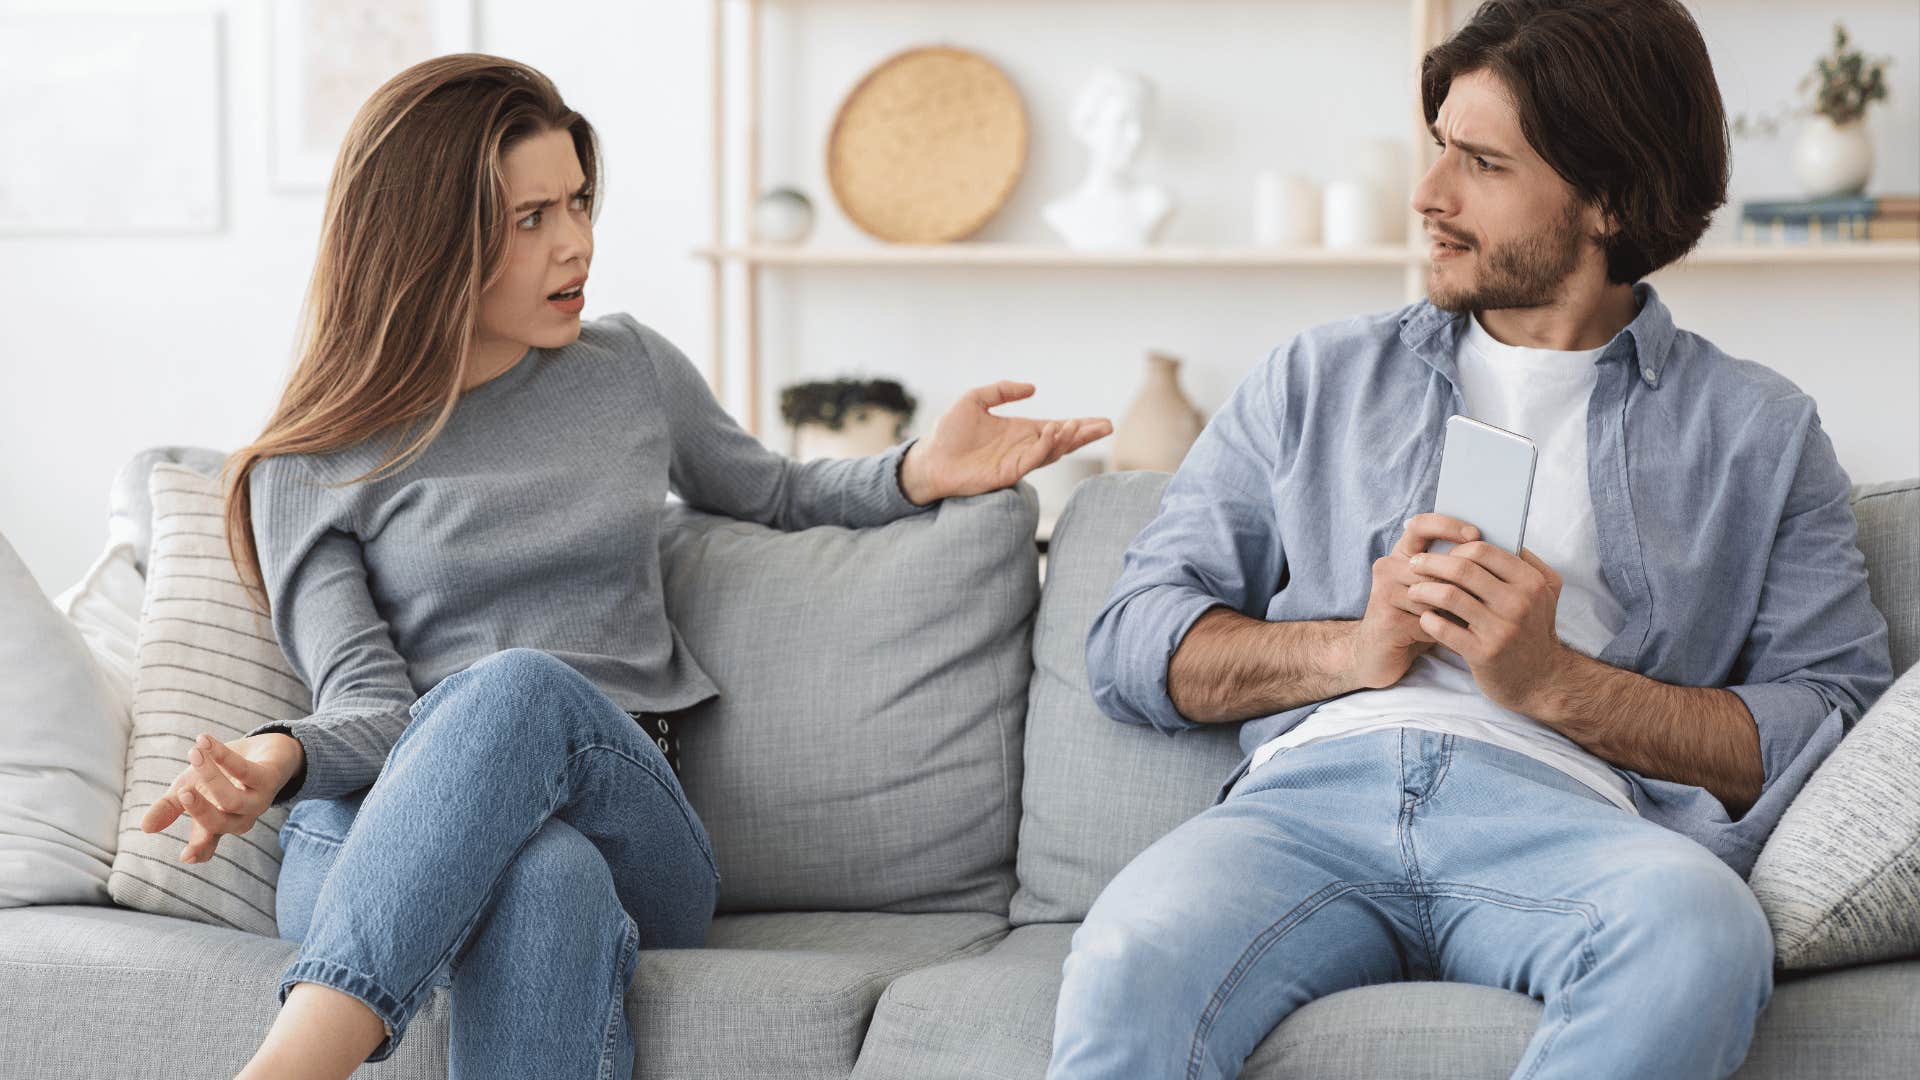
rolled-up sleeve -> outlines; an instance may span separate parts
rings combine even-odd
[[[1093,698],[1105,715],[1122,722],[1151,726],[1170,735],[1200,725],[1180,714],[1168,694],[1168,665],[1190,628],[1207,610],[1222,605],[1259,619],[1281,583],[1285,568],[1273,493],[1283,409],[1281,368],[1286,354],[1278,349],[1242,380],[1228,401],[1207,425],[1166,487],[1157,514],[1126,550],[1119,578],[1091,627],[1086,645],[1086,662]]]
[[[1779,522],[1775,526],[1757,612],[1728,688],[1742,699],[1756,722],[1764,767],[1763,792],[1787,772],[1802,777],[1807,770],[1791,768],[1804,752],[1825,754],[1892,682],[1887,625],[1870,596],[1864,556],[1857,544],[1857,521],[1851,506],[1851,485],[1808,398],[1775,404],[1800,410],[1804,432]],[[1837,725],[1837,730],[1815,739],[1822,729]]]

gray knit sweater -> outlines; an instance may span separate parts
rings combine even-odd
[[[900,488],[898,469],[911,440],[872,457],[799,463],[768,450],[719,407],[700,373],[676,347],[626,314],[583,322],[579,340],[558,350],[531,349],[512,369],[463,393],[446,426],[419,459],[385,479],[332,488],[377,466],[396,433],[383,433],[337,452],[264,458],[250,474],[251,514],[275,634],[293,669],[313,691],[312,716],[251,729],[289,733],[303,744],[306,764],[273,801],[338,797],[371,785],[410,716],[409,707],[443,678],[498,650],[522,645],[547,651],[581,672],[625,711],[671,712],[717,695],[716,688],[665,618],[657,531],[669,488],[691,506],[788,530],[820,525],[872,526],[920,511]]]

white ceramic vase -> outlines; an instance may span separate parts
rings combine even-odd
[[[1862,194],[1872,170],[1874,155],[1872,143],[1865,130],[1863,118],[1857,118],[1843,125],[1835,125],[1826,115],[1814,114],[1803,124],[1792,152],[1792,168],[1797,181],[1809,199]]]

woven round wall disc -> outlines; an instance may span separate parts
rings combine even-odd
[[[1003,206],[1023,172],[1027,150],[1028,120],[1016,87],[999,68],[974,52],[941,46],[913,49],[889,58],[864,77],[840,106],[829,137],[827,168],[830,187],[843,211],[862,230],[885,241],[931,243],[961,239],[979,230]]]

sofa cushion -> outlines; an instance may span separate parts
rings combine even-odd
[[[1034,671],[1028,701],[1017,869],[1019,885],[1009,915],[1015,926],[1038,922],[1077,922],[1107,882],[1137,854],[1181,822],[1209,806],[1219,784],[1239,760],[1238,725],[1191,730],[1173,739],[1152,729],[1119,723],[1105,716],[1092,701],[1084,661],[1087,631],[1118,577],[1125,548],[1156,513],[1168,474],[1141,471],[1099,475],[1079,485],[1060,518],[1049,544],[1048,573],[1034,631]]]
[[[1032,618],[1038,595],[1035,494],[1026,485],[946,502],[926,512],[872,529],[821,527],[789,533],[674,506],[662,524],[661,557],[667,615],[722,693],[685,714],[680,730],[684,788],[710,833],[721,875],[721,910],[1005,911],[1010,898]]]
[[[1872,600],[1887,620],[1893,670],[1897,673],[1911,669],[1920,659],[1920,477],[1910,479],[1854,486],[1852,504],[1858,525],[1857,543],[1866,559]]]
[[[109,907],[39,906],[0,911],[0,1044],[0,1076],[30,1076],[44,1080],[153,1075],[153,1063],[189,1060],[193,1075],[231,1076],[247,1061],[275,1018],[279,978],[298,950],[293,942],[173,918]],[[979,914],[923,915],[800,913],[719,917],[704,949],[644,951],[626,1002],[635,1033],[637,1076],[843,1078],[852,1069],[868,1017],[887,982],[906,970],[982,952],[1006,934],[1002,917]],[[442,1080],[447,1074],[449,989],[434,989],[391,1058],[366,1070],[374,1076]]]
[[[986,953],[915,971],[891,983],[876,1010],[852,1080],[1040,1080],[1050,1057],[1055,1006],[1074,925],[1044,924],[1020,927]],[[1538,1023],[1542,1005],[1532,997],[1498,988],[1443,982],[1398,982],[1343,991],[1309,1003],[1287,1018],[1257,1046],[1240,1075],[1245,1080],[1278,1080],[1283,1077],[1346,1078],[1504,1078],[1511,1075]],[[1780,980],[1737,1080],[1823,1076],[1907,1076],[1920,1050],[1920,959]]]
[[[230,743],[262,721],[298,719],[311,711],[311,692],[288,665],[268,620],[240,582],[224,533],[224,498],[217,480],[173,462],[154,464],[149,480],[154,521],[138,647],[123,804],[109,890],[116,904],[144,911],[219,924],[264,935],[276,934],[275,889],[282,855],[277,834],[291,806],[268,807],[245,833],[222,835],[207,862],[185,865],[179,858],[191,836],[195,821],[184,812],[158,833],[146,833],[140,825],[151,807],[189,765],[188,753],[200,733]]]
[[[1749,881],[1774,930],[1777,963],[1784,968],[1828,967],[1920,954],[1920,791],[1913,783],[1914,764],[1920,761],[1920,665],[1914,665],[1882,695],[1814,773],[1786,811],[1756,861]]]
[[[124,693],[110,670],[98,663],[81,629],[53,603],[4,535],[0,535],[0,907],[33,904],[106,903],[118,821],[129,723]],[[112,568],[104,557],[88,575]]]

